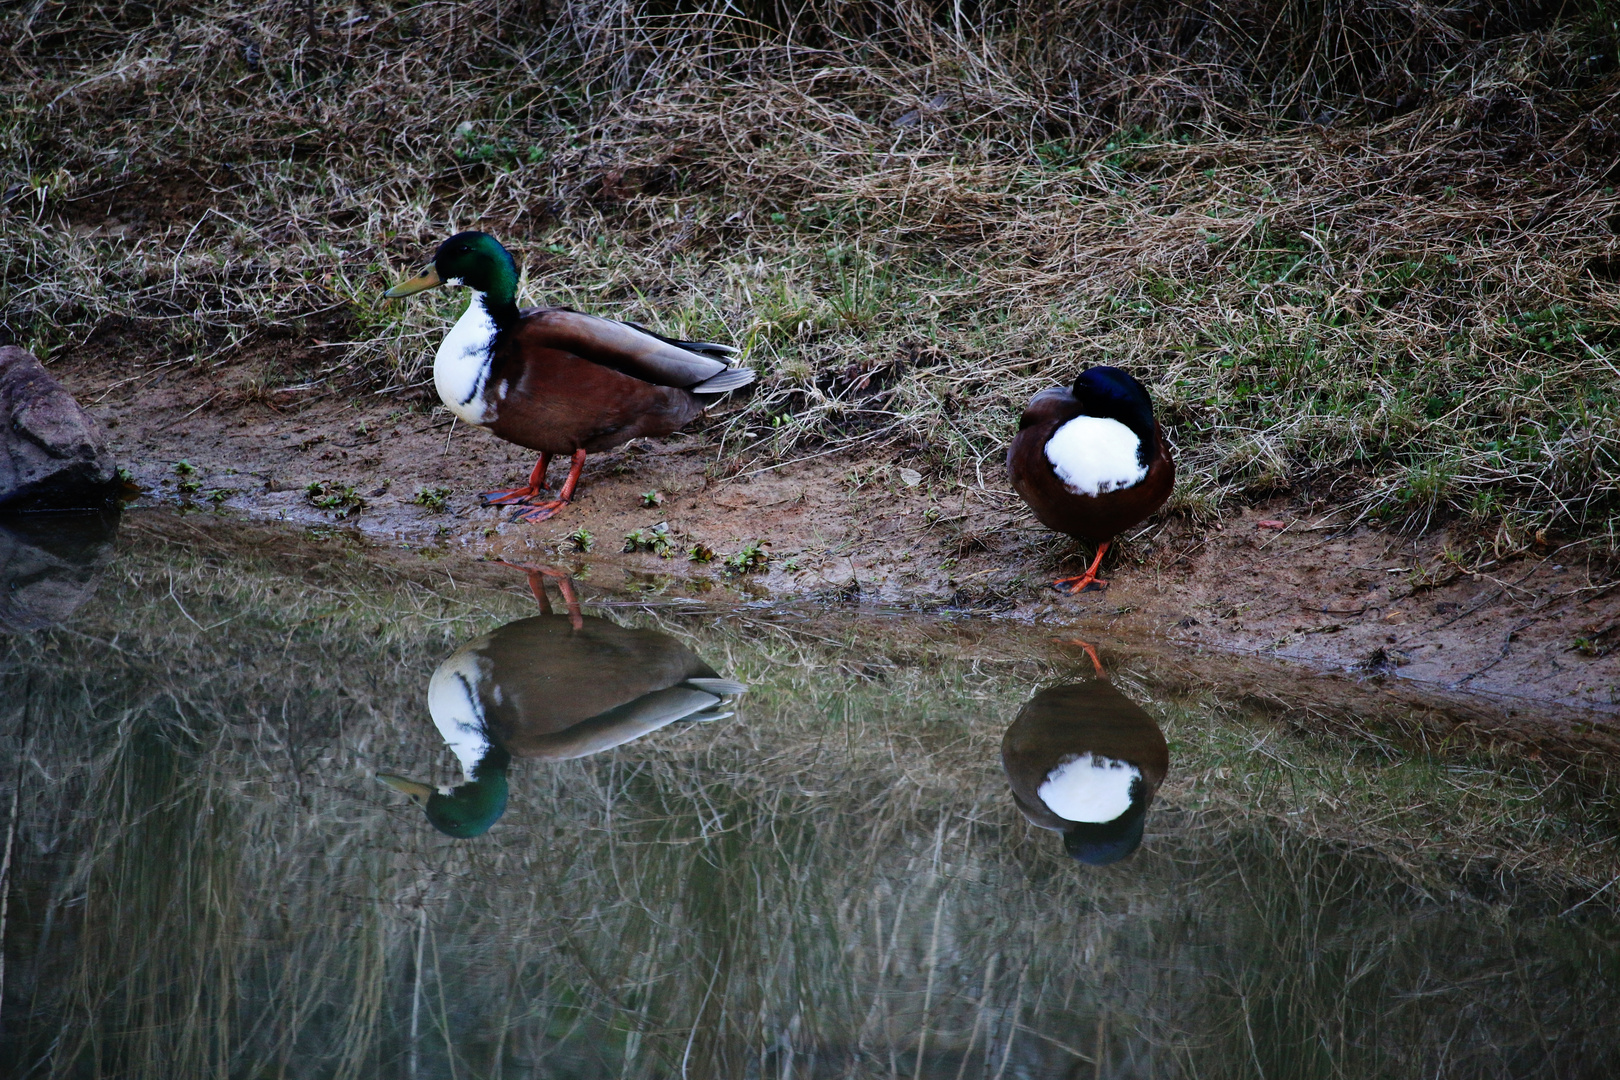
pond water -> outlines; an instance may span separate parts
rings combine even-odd
[[[1566,776],[1470,752],[1403,750],[1400,740],[1303,719],[1373,715],[1387,693],[1105,640],[1100,679],[1085,648],[1030,627],[893,612],[702,603],[392,550],[148,514],[121,523],[37,524],[4,533],[4,891],[0,1074],[19,1077],[1141,1077],[1602,1076],[1619,1045],[1620,939],[1603,885],[1616,862],[1612,816]]]

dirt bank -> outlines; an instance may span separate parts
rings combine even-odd
[[[947,605],[1068,628],[1106,628],[1445,687],[1610,712],[1620,711],[1620,580],[1581,545],[1553,546],[1500,563],[1465,566],[1450,555],[1443,531],[1415,539],[1358,525],[1342,510],[1277,501],[1198,529],[1180,520],[1154,522],[1120,548],[1107,589],[1069,598],[1044,587],[1058,569],[1075,567],[1074,546],[1040,527],[1007,488],[998,460],[949,484],[913,473],[900,461],[833,454],[783,463],[735,449],[756,437],[733,420],[712,419],[692,433],[591,457],[576,503],[540,526],[509,523],[509,512],[478,506],[476,491],[521,482],[533,460],[526,452],[461,425],[427,401],[384,394],[360,401],[289,389],[271,393],[163,365],[109,378],[106,360],[88,353],[53,364],[53,371],[107,425],[118,459],[145,489],[144,501],[188,503],[200,510],[345,529],[419,548],[571,565],[599,585],[673,594],[849,598],[897,604]],[[627,534],[665,523],[669,554],[622,552]],[[724,562],[756,542],[770,557],[764,570],[737,573]],[[716,465],[723,439],[737,467]],[[693,547],[714,552],[712,561],[693,561]]]

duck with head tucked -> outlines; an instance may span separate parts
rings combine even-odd
[[[1096,574],[1114,536],[1148,518],[1166,501],[1174,486],[1175,466],[1146,389],[1133,376],[1118,368],[1098,365],[1082,372],[1071,387],[1054,387],[1041,391],[1028,403],[1007,456],[1011,484],[1045,526],[1096,546],[1095,556],[1084,574],[1055,580],[1054,587],[1068,586],[1071,596],[1094,584],[1107,585]]]
[[[470,304],[437,350],[434,367],[434,385],[447,408],[461,420],[541,455],[525,486],[482,494],[489,505],[521,505],[514,519],[535,522],[549,519],[573,498],[587,454],[615,447],[638,437],[673,434],[695,418],[717,397],[752,383],[756,374],[727,361],[738,350],[724,344],[671,340],[633,324],[596,317],[564,307],[517,308],[518,273],[510,253],[489,234],[467,230],[444,240],[424,274],[386,290],[385,298],[403,297],[441,286],[462,286],[474,292]],[[554,499],[543,499],[545,475],[553,456],[570,456],[571,469]]]
[[[438,830],[456,838],[473,838],[486,832],[505,812],[508,796],[507,773],[513,758],[565,761],[607,751],[676,722],[707,722],[732,716],[731,703],[747,686],[722,677],[677,639],[651,630],[623,627],[606,619],[583,615],[566,576],[549,569],[524,567],[543,614],[507,624],[462,645],[440,664],[428,682],[427,705],[435,726],[460,763],[467,782],[453,788],[440,788],[392,774],[378,774],[378,780],[414,800]],[[541,576],[557,577],[569,611],[566,615],[554,615],[543,591]]]
[[[1168,746],[1161,730],[1148,713],[1104,679],[1102,666],[1091,645],[1076,641],[1087,650],[1098,673],[1097,680],[1048,688],[1037,693],[1022,709],[1002,739],[1002,760],[1016,806],[1031,824],[1062,834],[1065,850],[1075,860],[1092,866],[1119,862],[1135,852],[1143,840],[1147,812],[1169,769]]]

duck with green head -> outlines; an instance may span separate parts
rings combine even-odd
[[[530,569],[530,582],[544,614],[507,624],[462,645],[436,668],[428,687],[428,709],[441,736],[460,762],[468,782],[454,788],[441,788],[383,773],[377,779],[418,802],[435,828],[454,837],[474,837],[488,830],[507,808],[507,772],[513,758],[561,761],[584,757],[622,745],[675,722],[704,722],[731,717],[730,700],[747,689],[743,684],[723,678],[675,638],[654,631],[622,627],[606,619],[582,615],[565,577],[561,582],[569,614],[552,615],[537,575],[559,576],[555,572]]]
[[[682,429],[720,395],[748,385],[756,377],[751,369],[731,366],[727,359],[738,351],[728,345],[668,339],[636,325],[592,316],[565,307],[519,308],[516,302],[518,272],[510,253],[488,233],[467,230],[441,243],[427,271],[386,291],[385,298],[400,298],[444,285],[472,289],[472,299],[436,352],[434,384],[445,406],[461,420],[541,455],[524,487],[482,494],[488,505],[522,505],[515,518],[542,522],[571,501],[587,454],[613,448],[637,437],[666,435]],[[569,475],[554,499],[542,499],[546,471],[553,456],[571,457]]]

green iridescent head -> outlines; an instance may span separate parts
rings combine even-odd
[[[508,787],[506,771],[511,759],[504,751],[493,746],[475,769],[471,780],[446,793],[425,784],[390,774],[378,774],[378,781],[405,794],[422,807],[429,822],[441,832],[456,838],[472,838],[483,834],[501,817],[507,807]]]
[[[444,285],[464,286],[485,294],[494,305],[514,304],[518,278],[517,268],[510,254],[494,237],[480,231],[463,231],[444,241],[436,251],[432,266],[421,275],[386,290],[384,297],[399,298]]]

